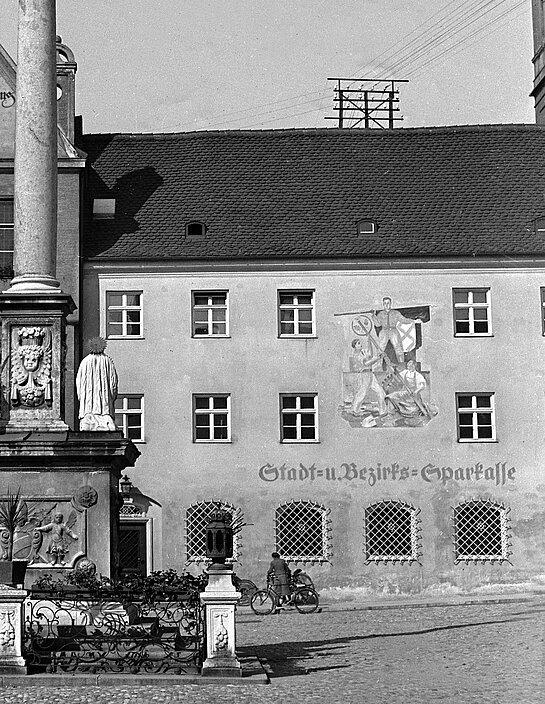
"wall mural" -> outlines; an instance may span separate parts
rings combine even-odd
[[[430,320],[430,306],[393,307],[392,297],[387,296],[382,299],[382,309],[338,314],[343,326],[345,345],[342,376],[343,394],[340,409],[341,417],[353,427],[419,427],[428,423],[437,412],[437,408],[430,402],[430,372],[422,369],[419,353],[422,347],[422,326]]]

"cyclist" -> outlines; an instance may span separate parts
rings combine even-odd
[[[291,571],[285,560],[283,560],[277,552],[272,552],[272,560],[266,577],[271,580],[273,587],[279,598],[280,605],[284,604],[289,601],[291,594],[290,583],[291,575]]]

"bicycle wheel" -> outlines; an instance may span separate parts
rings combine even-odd
[[[251,598],[250,605],[255,614],[260,615],[267,615],[272,613],[275,608],[275,599],[271,592],[267,590],[257,590]]]
[[[312,613],[318,608],[319,598],[316,591],[308,587],[303,587],[296,591],[293,596],[293,603],[298,612],[305,614]]]
[[[238,582],[237,589],[241,594],[241,598],[238,605],[241,606],[249,606],[253,595],[257,590],[257,586],[250,580],[243,579]]]

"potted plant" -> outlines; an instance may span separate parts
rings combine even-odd
[[[12,586],[23,585],[27,566],[27,560],[14,560],[13,556],[16,533],[26,525],[29,519],[27,503],[21,498],[20,487],[15,494],[8,489],[7,496],[0,501],[0,583],[7,584]]]

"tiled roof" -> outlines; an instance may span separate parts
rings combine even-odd
[[[534,219],[545,216],[545,127],[530,125],[495,125],[385,130],[338,129],[205,132],[148,135],[137,134],[85,135],[80,146],[90,155],[84,241],[85,257],[208,259],[220,258],[399,257],[545,255],[545,233],[535,233]],[[92,198],[116,198],[116,220],[91,221]],[[205,222],[209,230],[204,238],[185,238],[185,224],[193,220]],[[356,221],[373,218],[380,227],[375,236],[356,235]]]

